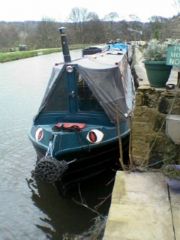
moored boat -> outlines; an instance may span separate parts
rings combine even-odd
[[[82,56],[92,55],[93,54],[100,53],[104,52],[108,50],[108,45],[106,44],[102,44],[100,45],[96,45],[90,46],[82,50]]]
[[[71,185],[97,175],[106,170],[111,168],[118,163],[119,153],[119,140],[121,140],[124,147],[128,147],[127,143],[130,131],[129,124],[129,118],[133,110],[135,93],[133,80],[130,67],[128,63],[126,52],[119,54],[118,51],[114,52],[107,51],[84,58],[72,61],[69,52],[66,35],[64,28],[60,28],[61,38],[64,57],[64,63],[54,66],[52,72],[48,85],[38,112],[34,119],[32,127],[29,136],[32,143],[37,153],[37,161],[34,173],[36,177],[51,183],[58,182],[64,190]]]

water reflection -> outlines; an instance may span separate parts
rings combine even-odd
[[[32,200],[35,206],[45,214],[45,218],[41,218],[41,224],[36,224],[37,228],[44,232],[48,239],[59,240],[68,235],[72,235],[81,234],[86,231],[94,224],[93,219],[99,216],[105,216],[107,215],[110,203],[112,188],[114,180],[114,172],[102,174],[101,173],[100,177],[92,179],[78,185],[72,189],[69,190],[65,198],[60,195],[56,186],[37,181],[31,177],[27,182],[29,188],[30,188],[32,195]]]

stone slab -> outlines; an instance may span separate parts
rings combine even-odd
[[[119,171],[117,173],[113,191],[112,200],[103,240],[110,240],[108,239],[117,240],[174,240],[175,238],[173,227],[173,220],[174,222],[176,236],[176,240],[180,240],[179,235],[180,206],[179,202],[180,200],[180,196],[170,192],[171,199],[171,203],[170,205],[168,190],[164,177],[161,173],[155,172],[134,172],[130,173]],[[173,211],[173,218],[172,220],[171,204]]]

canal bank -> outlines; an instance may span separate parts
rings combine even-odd
[[[136,96],[136,105],[132,119],[132,126],[130,155],[133,167],[131,172],[117,172],[112,196],[112,200],[104,235],[104,239],[143,240],[163,240],[180,239],[180,233],[178,227],[180,224],[180,210],[179,206],[180,200],[180,195],[170,190],[165,181],[165,178],[160,169],[163,164],[175,162],[180,163],[180,146],[174,143],[166,133],[166,121],[167,115],[180,115],[180,89],[177,87],[168,89],[162,88],[154,88],[150,87],[147,77],[143,62],[142,54],[137,48],[135,51],[135,61],[134,65],[139,83]],[[170,76],[168,83],[177,85],[177,70],[173,69]]]
[[[18,60],[23,59],[39,56],[49,54],[60,52],[63,50],[60,48],[48,48],[46,49],[42,49],[30,50],[20,51],[4,52],[0,52],[0,63],[4,63],[6,62]],[[73,50],[81,49],[82,48],[88,46],[85,44],[73,44],[75,45],[70,45],[70,49]]]

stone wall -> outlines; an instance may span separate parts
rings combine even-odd
[[[173,103],[172,113],[180,115],[180,91],[169,91],[147,87],[141,87],[137,90],[136,101],[136,105],[132,122],[132,157],[135,165],[143,165],[141,166],[151,165],[155,167],[161,166],[163,161],[172,161],[176,160],[180,162],[179,145],[175,145],[168,136],[166,136],[165,132],[166,116],[170,110]]]
[[[133,118],[132,119],[132,158],[134,165],[139,166],[144,166],[159,167],[165,162],[180,162],[180,145],[175,145],[169,137],[165,134],[166,118],[168,113],[180,115],[180,89],[176,88],[172,90],[167,90],[164,88],[159,89],[150,87],[146,78],[145,73],[142,62],[140,62],[138,57],[136,56],[139,62],[136,62],[135,67],[137,76],[142,76],[138,79],[140,79],[140,85],[137,90],[136,99],[136,105]],[[138,54],[140,52],[135,52]]]

